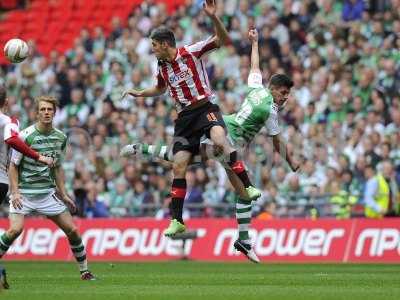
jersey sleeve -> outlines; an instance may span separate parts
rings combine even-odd
[[[11,158],[11,163],[12,161],[15,165],[19,165],[24,155],[20,152],[14,149],[12,149]],[[25,130],[24,130],[19,133],[19,138],[23,141],[25,142],[26,140],[26,135],[27,135]]]
[[[211,52],[219,47],[215,39],[215,36],[212,36],[207,39],[187,46],[185,48],[198,59],[202,58],[203,56],[204,55]]]
[[[279,124],[277,115],[271,115],[267,120],[265,125],[267,132],[268,135],[270,136],[274,136],[278,135],[281,131]]]
[[[3,133],[4,141],[5,141],[14,136],[18,136],[19,134],[19,123],[17,119],[12,117],[10,118],[10,122],[7,122],[4,127],[4,135]]]
[[[161,70],[161,66],[160,68],[159,66],[158,71],[156,78],[156,86],[160,88],[162,88],[166,87],[166,83],[162,75]]]
[[[11,156],[11,160],[15,165],[19,165],[23,157],[23,154],[13,149],[12,152]]]
[[[258,88],[263,87],[262,80],[262,75],[260,72],[256,71],[253,71],[249,73],[248,79],[248,83],[247,83],[249,88]]]

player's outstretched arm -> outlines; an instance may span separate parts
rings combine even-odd
[[[58,192],[61,199],[67,206],[70,210],[71,212],[75,212],[77,208],[76,207],[75,203],[68,194],[65,187],[65,179],[63,170],[61,166],[58,166],[54,167],[55,180],[57,191]]]
[[[16,209],[21,209],[22,207],[22,197],[19,191],[18,186],[18,167],[14,162],[10,162],[8,173],[10,185],[10,195],[11,193],[10,201],[12,206]]]
[[[230,41],[229,35],[224,25],[221,20],[220,20],[216,14],[216,1],[214,0],[205,0],[203,4],[203,8],[206,14],[209,16],[213,23],[216,36],[214,41],[215,41],[218,46],[222,46],[227,44],[231,42]]]
[[[128,95],[135,97],[146,97],[159,96],[165,93],[165,92],[167,88],[166,86],[153,86],[155,87],[148,88],[143,90],[129,89],[123,92],[122,97],[123,98],[127,96]]]
[[[17,128],[8,128],[8,126],[4,126],[4,138],[5,136],[4,142],[8,145],[13,149],[28,157],[38,161],[51,167],[53,164],[53,159],[50,157],[48,157],[41,155],[30,147],[19,137]],[[10,124],[11,126],[14,124]]]
[[[282,158],[286,160],[290,167],[293,172],[296,172],[300,167],[299,163],[295,162],[291,155],[290,155],[288,147],[286,143],[284,143],[280,137],[280,133],[271,137],[273,138],[273,142],[274,150],[280,154]]]
[[[258,39],[258,33],[256,29],[250,29],[248,35],[249,39],[251,42],[252,49],[251,52],[251,68],[250,72],[257,72],[261,73],[260,67],[259,64],[259,58]]]

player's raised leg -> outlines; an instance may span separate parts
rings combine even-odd
[[[160,143],[155,145],[143,143],[138,143],[136,144],[129,144],[124,146],[120,151],[120,155],[124,157],[128,157],[138,155],[142,155],[146,157],[153,158],[158,158],[167,161],[173,161],[173,156],[168,146],[164,144]]]
[[[225,129],[221,126],[213,126],[210,130],[210,138],[214,144],[217,148],[221,149],[224,155],[225,161],[232,170],[239,178],[242,182],[247,191],[248,197],[252,200],[256,199],[261,196],[261,192],[253,186],[249,178],[243,161],[239,160],[238,153],[229,143],[226,134]]]
[[[236,208],[235,214],[238,226],[238,238],[234,244],[235,249],[241,252],[251,261],[256,263],[260,262],[252,247],[252,243],[249,235],[249,231],[251,223],[252,211],[252,201],[247,198],[247,194],[242,183],[236,174],[230,169],[226,167],[226,172],[230,181],[235,188],[239,195],[239,198],[236,199],[235,210]]]
[[[64,211],[64,212],[55,216],[48,216],[57,226],[63,230],[67,237],[73,254],[79,266],[79,270],[81,274],[81,280],[96,280],[95,276],[88,270],[88,265],[85,247],[82,241],[82,239],[69,211]]]

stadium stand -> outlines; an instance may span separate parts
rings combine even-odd
[[[1,22],[0,39],[0,43],[4,44],[7,40],[16,36],[26,40],[34,39],[37,44],[38,51],[44,55],[48,55],[51,50],[56,50],[62,53],[73,46],[73,42],[83,28],[90,30],[97,26],[101,26],[107,36],[112,29],[110,19],[117,17],[125,26],[128,16],[133,8],[139,5],[143,1],[137,0],[58,0],[54,1],[42,0],[28,1],[25,9],[11,11],[6,14]],[[7,9],[16,8],[18,5],[18,1],[2,1],[2,8]],[[174,1],[175,3],[168,5],[169,12],[182,1]],[[0,63],[6,63],[4,56],[0,56]]]

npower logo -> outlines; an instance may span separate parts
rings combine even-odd
[[[178,240],[174,240],[164,237],[161,229],[119,229],[112,228],[108,229],[88,229],[83,235],[83,241],[85,245],[88,245],[88,250],[92,255],[97,256],[105,255],[109,251],[117,251],[119,255],[124,256],[138,255],[147,256],[157,256],[161,255],[178,256],[183,254],[187,255],[191,253],[193,244],[193,240],[187,240],[184,249],[184,253],[182,253],[182,241]],[[206,233],[205,229],[200,228],[198,231],[198,237],[203,237]]]
[[[400,231],[395,228],[368,228],[363,230],[362,230],[357,239],[355,250],[355,256],[360,257],[364,255],[367,250],[367,256],[374,257],[381,257],[385,255],[385,253],[395,251],[400,257]]]
[[[174,240],[164,237],[161,229],[134,229],[98,228],[96,229],[89,229],[84,232],[82,237],[87,253],[93,256],[105,256],[113,252],[119,256],[130,256],[134,255],[147,256],[158,256],[162,255],[173,256],[188,255],[191,253],[193,244],[192,240],[187,240],[182,254],[182,241],[178,240]],[[60,229],[54,230],[47,228],[29,228],[22,233],[9,250],[7,254],[14,254],[18,255],[31,254],[41,256],[53,255],[60,251],[60,241],[65,240],[63,245],[68,246],[66,238],[64,234]],[[201,228],[196,230],[199,238],[204,237],[206,233],[205,229]],[[69,252],[68,247],[65,252]]]
[[[400,263],[400,220],[383,220],[377,221],[360,219],[343,222],[333,220],[325,221],[272,221],[267,224],[262,222],[254,222],[253,228],[250,233],[255,251],[263,260],[276,261],[288,260],[302,262],[308,261],[385,262]],[[175,258],[185,254],[196,260],[212,260],[235,261],[241,259],[241,254],[234,249],[233,245],[238,233],[233,220],[208,219],[204,220],[192,220],[187,224],[190,228],[197,231],[198,238],[193,241],[188,239],[182,249],[182,241],[165,238],[162,233],[165,224],[157,221],[138,220],[111,220],[105,219],[100,221],[80,220],[80,230],[89,256],[98,260],[146,260]],[[60,229],[56,229],[50,222],[39,219],[27,220],[26,228],[21,235],[13,244],[5,256],[11,259],[33,259],[38,258],[52,260],[73,259],[66,237]],[[0,235],[7,228],[8,222],[0,219]]]
[[[295,256],[299,255],[310,256],[328,256],[332,251],[335,240],[345,237],[345,230],[341,228],[337,228],[329,230],[320,228],[306,229],[274,229],[270,228],[258,231],[252,230],[251,233],[255,251],[258,255],[263,256],[275,255],[280,256]],[[238,235],[235,229],[227,229],[221,231],[216,241],[214,249],[214,255],[218,256],[223,254],[223,250],[227,249],[227,255],[239,255],[233,248],[233,244]],[[227,243],[228,247],[224,248]]]
[[[31,254],[39,256],[45,256],[52,255],[56,254],[58,242],[63,239],[67,240],[66,239],[65,235],[60,229],[56,230],[52,230],[48,228],[30,228],[23,231],[23,232],[13,244],[7,252],[7,254],[14,254],[18,255]]]

